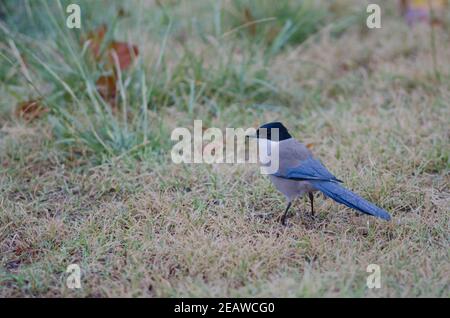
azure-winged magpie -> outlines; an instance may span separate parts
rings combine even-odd
[[[311,212],[314,216],[313,196],[313,192],[320,191],[326,196],[331,198],[337,202],[364,213],[381,218],[385,220],[390,220],[390,215],[384,210],[369,202],[347,189],[340,185],[343,182],[338,179],[325,168],[320,161],[314,158],[310,150],[304,145],[292,137],[284,125],[280,122],[272,122],[263,125],[257,129],[255,137],[258,139],[259,150],[261,159],[261,152],[273,151],[275,146],[279,155],[278,162],[278,171],[270,175],[270,179],[278,190],[284,194],[287,199],[287,206],[281,220],[282,224],[286,225],[286,217],[293,200],[297,197],[308,194],[311,206]]]

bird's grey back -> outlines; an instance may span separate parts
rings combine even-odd
[[[288,169],[300,165],[300,162],[309,158],[313,155],[306,146],[293,138],[290,138],[279,142],[279,166],[278,173],[283,175],[286,174]],[[277,189],[285,195],[289,201],[308,192],[315,190],[309,182],[281,178],[276,176],[270,175],[271,180]]]
[[[287,169],[295,167],[299,165],[301,161],[305,160],[313,156],[310,151],[306,146],[293,138],[289,139],[285,140],[279,142],[279,173],[283,174],[287,172]]]

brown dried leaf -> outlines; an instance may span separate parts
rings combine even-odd
[[[107,27],[106,25],[102,25],[94,31],[92,31],[88,32],[86,39],[81,40],[84,43],[90,40],[90,47],[95,58],[98,59],[100,58],[100,49],[107,31]]]
[[[115,105],[117,86],[117,81],[115,76],[114,75],[110,75],[108,76],[102,76],[97,80],[96,85],[97,89],[99,93],[105,101],[109,103],[114,109]]]
[[[48,109],[41,105],[40,100],[31,100],[29,101],[23,102],[18,104],[16,108],[15,113],[16,117],[21,118],[27,121],[31,121],[42,116],[43,115],[48,112]]]
[[[103,25],[93,31],[88,32],[86,38],[81,41],[84,43],[89,41],[89,45],[93,55],[96,60],[99,61],[103,59],[108,59],[106,60],[107,66],[111,69],[115,70],[115,65],[114,54],[117,54],[119,65],[121,70],[127,69],[132,63],[134,59],[139,53],[138,47],[125,42],[112,41],[105,44],[106,50],[103,52],[101,52],[101,48],[105,39],[105,36],[107,32],[107,25]]]
[[[129,44],[125,42],[118,42],[114,41],[109,45],[108,50],[109,61],[113,67],[115,64],[114,57],[114,53],[117,54],[119,65],[121,70],[125,70],[130,66],[134,59],[134,58],[138,56],[139,52],[137,46]]]

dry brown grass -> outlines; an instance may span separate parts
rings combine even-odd
[[[283,90],[291,94],[305,94],[302,104],[267,109],[263,115],[254,109],[243,110],[237,106],[231,106],[210,122],[216,126],[251,125],[275,119],[282,119],[297,138],[307,143],[314,143],[314,153],[353,190],[388,210],[393,218],[391,222],[380,221],[357,213],[322,197],[316,198],[318,215],[313,221],[306,211],[308,206],[300,199],[293,208],[299,212],[289,220],[290,227],[282,227],[276,218],[284,207],[283,199],[253,165],[173,165],[167,157],[158,161],[138,162],[124,158],[112,165],[84,168],[62,161],[46,126],[25,127],[9,124],[0,131],[0,260],[3,267],[0,271],[0,296],[120,296],[216,296],[255,297],[354,296],[358,297],[429,296],[449,297],[449,220],[450,192],[449,188],[450,90],[449,68],[450,48],[447,33],[439,33],[438,56],[442,78],[439,83],[433,76],[427,29],[419,26],[411,33],[399,21],[384,25],[383,29],[362,34],[354,29],[336,40],[327,36],[283,52],[272,65],[271,76],[278,80]],[[65,268],[73,262],[82,268],[82,289],[73,291],[65,287]],[[366,266],[372,262],[381,266],[381,289],[367,289],[366,284]],[[183,113],[172,109],[160,111],[170,127],[192,123]],[[197,105],[198,114],[204,112],[207,106]]]

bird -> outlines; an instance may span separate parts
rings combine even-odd
[[[267,156],[268,152],[278,153],[278,167],[275,172],[269,174],[270,179],[274,186],[286,197],[287,205],[281,220],[282,225],[286,226],[286,220],[288,212],[294,199],[308,195],[311,209],[311,214],[314,218],[314,192],[320,191],[326,196],[339,203],[363,213],[389,221],[391,217],[387,211],[364,199],[355,193],[345,188],[342,181],[334,176],[319,160],[315,158],[310,150],[304,144],[293,138],[286,127],[280,122],[272,122],[261,125],[256,131],[255,135],[246,135],[257,139],[260,159]]]

